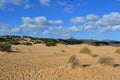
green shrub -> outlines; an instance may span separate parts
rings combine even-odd
[[[35,40],[36,45],[37,44],[41,44],[43,42],[40,40]]]
[[[56,46],[56,43],[54,42],[48,42],[44,44],[47,46]]]
[[[59,44],[68,45],[68,43],[64,41],[60,41],[58,42]]]
[[[6,42],[6,40],[0,37],[0,42]]]
[[[80,52],[81,53],[85,53],[91,55],[91,52],[89,48],[85,47],[81,49]]]
[[[25,42],[22,44],[27,45],[28,45],[28,46],[33,44],[29,42]]]
[[[120,49],[116,49],[115,53],[116,53],[120,54]]]
[[[21,43],[19,41],[15,40],[10,40],[8,43],[15,45],[19,45]]]
[[[5,43],[0,43],[0,51],[5,51],[10,52],[11,50],[11,44]]]
[[[44,42],[45,44],[51,42],[57,43],[57,40],[56,39],[48,38],[40,38],[42,39],[38,39]]]
[[[71,57],[69,58],[68,63],[70,63],[72,67],[72,68],[83,67],[82,65],[75,55],[71,55],[73,56],[69,56]]]
[[[100,46],[100,44],[96,42],[83,42],[86,44],[96,46]]]
[[[102,56],[99,60],[98,62],[101,64],[113,66],[114,64],[114,59],[110,57]]]

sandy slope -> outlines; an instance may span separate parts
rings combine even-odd
[[[6,53],[0,52],[0,80],[120,80],[120,66],[116,67],[105,66],[103,65],[98,64],[98,59],[102,56],[104,55],[109,56],[114,58],[116,64],[120,64],[120,55],[116,53],[114,53],[115,51],[118,47],[106,46],[96,47],[88,45],[83,44],[81,45],[60,45],[53,47],[47,47],[41,44],[40,45],[26,46],[22,45],[14,46],[13,47],[15,50],[16,48],[20,50],[20,52]],[[76,54],[82,64],[88,64],[92,66],[85,67],[83,68],[71,69],[71,65],[69,64],[67,64],[67,62],[69,58],[72,54]],[[91,50],[93,54],[97,54],[98,56],[99,57],[94,57],[84,54],[80,54],[80,49],[84,47],[86,46]]]

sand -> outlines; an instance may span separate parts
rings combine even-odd
[[[120,66],[113,67],[105,65],[99,64],[98,61],[101,56],[108,56],[114,58],[115,62],[115,64],[120,64],[120,54],[115,53],[115,50],[120,47],[106,46],[101,46],[97,47],[89,45],[84,44],[80,45],[62,45],[60,44],[54,47],[47,47],[42,44],[36,44],[32,46],[28,46],[22,45],[12,46],[14,50],[18,50],[18,52],[12,52],[8,53],[4,52],[0,52],[0,80],[120,80]],[[82,64],[86,65],[90,65],[85,67],[81,68],[78,68],[72,69],[70,64],[67,63],[70,56],[72,55],[75,54],[78,58]],[[98,55],[97,57],[93,57],[87,54],[80,54],[80,49],[81,49],[86,46],[91,50],[92,54],[94,54]]]

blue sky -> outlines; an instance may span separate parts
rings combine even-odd
[[[65,38],[69,38],[86,39],[109,40],[120,40],[120,37],[117,36],[120,34],[120,0],[0,0],[0,35],[25,35],[29,36],[38,37]]]

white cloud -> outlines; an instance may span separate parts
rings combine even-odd
[[[10,28],[11,30],[10,25],[6,24],[0,24],[0,32],[4,32],[5,31],[6,32],[10,30]]]
[[[3,10],[7,8],[11,8],[6,6],[9,4],[18,5],[16,6],[20,5],[22,5],[26,6],[24,5],[29,4],[29,0],[0,0],[0,10]]]
[[[19,32],[21,30],[17,27],[14,27],[14,28],[7,24],[0,24],[0,34],[11,34],[15,33],[15,34]]]
[[[112,31],[119,30],[120,28],[119,29],[120,25],[119,27],[120,23],[120,13],[115,12],[111,12],[113,13],[103,15],[102,19],[100,19],[97,23],[100,28],[100,30],[105,32],[106,31]]]
[[[22,3],[22,0],[11,0],[13,4],[18,5]]]
[[[119,25],[120,23],[120,13],[112,12],[112,13],[104,15],[102,18],[103,23],[107,25],[114,26],[115,25]]]
[[[44,35],[53,35],[57,36],[55,35],[60,36],[65,36],[63,37],[67,36],[70,36],[78,32],[81,32],[82,30],[82,28],[77,26],[73,26],[65,28],[66,27],[60,26],[58,27],[51,27],[43,32]]]
[[[81,27],[77,27],[73,25],[72,27],[68,27],[67,31],[68,30],[70,32],[78,32],[82,30],[82,28]]]
[[[86,18],[87,20],[94,21],[98,21],[99,19],[99,17],[98,16],[93,14],[89,14]]]
[[[72,13],[73,7],[75,7],[71,4],[69,4],[64,8],[64,12],[71,13]]]
[[[33,6],[29,4],[27,4],[23,7],[26,9],[31,8]]]
[[[70,22],[71,20],[71,22],[76,24],[80,24],[84,22],[84,19],[81,17],[73,17],[75,18],[71,18]]]
[[[60,20],[49,20],[48,23],[50,24],[52,24],[55,25],[53,24],[58,25],[64,23]]]
[[[22,18],[23,24],[20,25],[20,27],[25,29],[27,30],[31,30],[34,29],[32,30],[37,29],[42,29],[46,27],[47,26],[53,25],[57,25],[62,24],[62,21],[60,20],[46,20],[48,19],[44,16],[40,16],[38,17],[32,18],[28,17],[24,17]]]
[[[73,36],[77,34],[83,30],[99,32],[116,31],[120,31],[120,13],[116,12],[111,12],[111,13],[103,15],[104,16],[99,17],[99,20],[97,15],[90,14],[84,17],[79,17],[81,16],[72,18],[71,19],[70,21],[75,24],[72,26],[66,27],[65,25],[61,26],[62,22],[63,23],[62,21],[57,19],[57,20],[48,19],[44,16],[40,16],[32,18],[30,17],[22,17],[22,23],[16,27],[17,26],[11,26],[7,24],[0,24],[0,34],[3,33],[17,33],[21,31],[27,34],[29,34],[35,32],[37,34],[51,35],[60,36],[71,36],[71,35]]]
[[[35,24],[46,25],[47,24],[47,20],[46,17],[42,16],[40,17],[35,17],[34,22]]]
[[[104,16],[100,16],[103,18],[99,18],[99,16],[92,14],[87,15],[86,18],[86,22],[82,24],[85,30],[91,31],[92,29],[92,31],[96,30],[100,32],[104,32],[113,31],[120,30],[120,13],[116,12],[111,12],[111,13],[103,15]]]
[[[114,26],[112,30],[114,31],[119,30],[120,30],[120,25],[116,25],[118,26]]]
[[[57,2],[60,6],[64,6],[68,4],[67,3],[66,1],[61,2],[63,1],[59,1]]]
[[[38,0],[41,2],[39,3],[45,6],[50,6],[50,2],[52,1],[49,0]]]
[[[90,30],[95,29],[96,25],[97,26],[95,22],[89,21],[88,23],[84,24],[84,28],[87,30]]]
[[[32,19],[33,18],[28,17],[24,17],[22,18],[23,24],[20,25],[20,27],[26,30],[30,30],[34,29],[32,30],[36,29],[40,29],[44,28],[47,23],[47,22],[46,18],[42,16],[43,17],[36,17]]]

